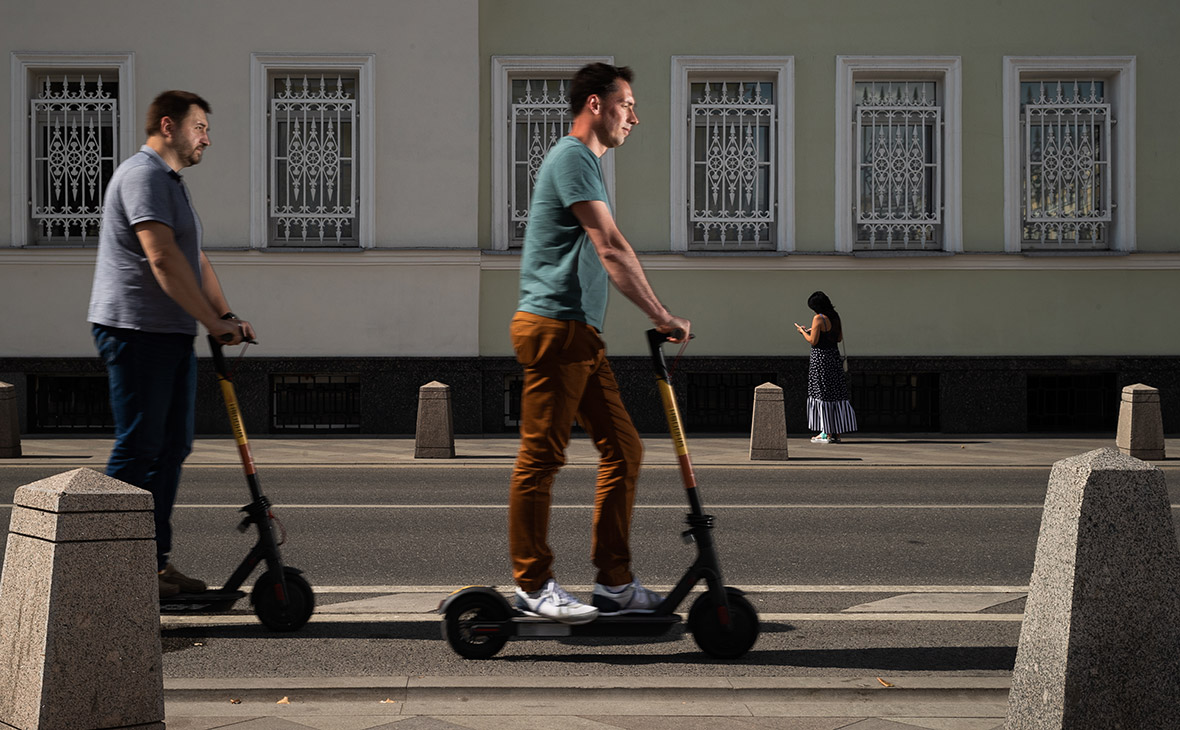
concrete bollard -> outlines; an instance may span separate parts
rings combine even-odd
[[[755,388],[749,455],[750,460],[788,460],[788,450],[784,393],[781,387],[768,382]]]
[[[163,728],[164,712],[158,590],[155,569],[153,502],[150,493],[88,469],[76,469],[19,488],[15,495],[0,587],[0,726],[31,730],[104,730],[110,728]]]
[[[1122,454],[1141,459],[1161,460],[1165,458],[1165,443],[1163,429],[1160,397],[1158,389],[1142,384],[1135,384],[1122,388],[1116,444]]]
[[[18,458],[22,455],[20,439],[19,422],[17,410],[16,389],[14,385],[4,382],[0,382],[0,458]]]
[[[1180,695],[1180,554],[1163,473],[1155,466],[1106,448],[1056,462],[1051,473],[1009,697],[1006,730],[1096,730],[1175,727],[1177,699]]]
[[[416,429],[415,458],[454,458],[455,452],[450,386],[436,381],[420,386]]]

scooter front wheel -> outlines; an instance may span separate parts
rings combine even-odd
[[[444,636],[453,650],[462,657],[469,659],[489,659],[501,650],[508,640],[508,635],[479,631],[477,624],[507,622],[510,618],[510,608],[502,597],[482,592],[473,592],[455,596],[446,609],[443,624]]]
[[[726,587],[729,627],[723,626],[719,612],[710,594],[706,592],[698,597],[691,607],[687,621],[688,627],[700,649],[710,656],[720,659],[735,659],[744,655],[756,642],[760,629],[757,611],[738,589]]]
[[[290,632],[303,628],[313,613],[315,604],[314,593],[310,585],[297,570],[285,566],[284,573],[286,588],[287,606],[282,606],[280,585],[277,574],[273,571],[268,571],[261,576],[255,584],[251,596],[251,600],[256,615],[265,626],[274,631]]]

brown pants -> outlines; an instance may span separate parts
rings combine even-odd
[[[511,322],[511,336],[517,360],[525,367],[520,419],[521,444],[511,481],[509,501],[509,546],[515,581],[524,591],[538,590],[552,576],[553,554],[547,541],[552,483],[564,460],[574,416],[594,441],[600,455],[593,520],[592,559],[598,570],[596,581],[610,586],[631,582],[629,538],[636,483],[642,457],[642,443],[621,400],[617,382],[605,355],[605,345],[594,328],[582,322],[553,319],[518,311]]]

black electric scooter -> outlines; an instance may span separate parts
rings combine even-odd
[[[698,581],[704,580],[708,589],[694,601],[688,614],[687,625],[700,649],[714,658],[733,659],[744,655],[756,642],[759,632],[759,618],[756,610],[739,589],[724,586],[712,536],[714,517],[703,513],[676,403],[662,349],[669,336],[652,329],[646,333],[670,433],[678,456],[681,475],[689,502],[688,527],[682,534],[685,541],[697,545],[697,557],[677,584],[651,614],[628,614],[599,617],[588,624],[570,625],[523,613],[512,606],[500,592],[489,586],[469,586],[453,593],[441,602],[439,611],[443,616],[442,634],[455,652],[468,659],[492,658],[510,639],[531,639],[573,636],[616,637],[648,637],[664,635],[683,618],[675,612]]]
[[[315,603],[313,590],[299,569],[283,565],[272,522],[271,503],[262,492],[239,409],[231,375],[228,371],[220,342],[209,335],[209,343],[217,376],[243,466],[252,501],[240,510],[246,514],[238,525],[239,532],[246,532],[252,524],[258,528],[258,540],[234,572],[221,588],[200,593],[184,593],[161,599],[161,613],[178,614],[220,613],[230,610],[237,601],[246,595],[240,588],[259,563],[264,562],[266,570],[255,583],[251,595],[254,612],[266,627],[275,631],[295,631],[306,624],[313,612]]]

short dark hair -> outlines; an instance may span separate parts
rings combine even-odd
[[[579,69],[573,78],[570,85],[570,110],[572,115],[576,116],[581,112],[589,96],[597,94],[601,99],[613,92],[618,90],[617,80],[621,79],[630,84],[634,76],[632,70],[626,66],[615,66],[603,63],[591,63]]]
[[[188,114],[191,107],[195,105],[202,109],[206,114],[211,113],[211,106],[205,99],[191,92],[180,90],[171,90],[160,93],[152,102],[147,111],[145,130],[149,137],[161,133],[161,120],[165,117],[169,117],[176,123],[181,123]]]

